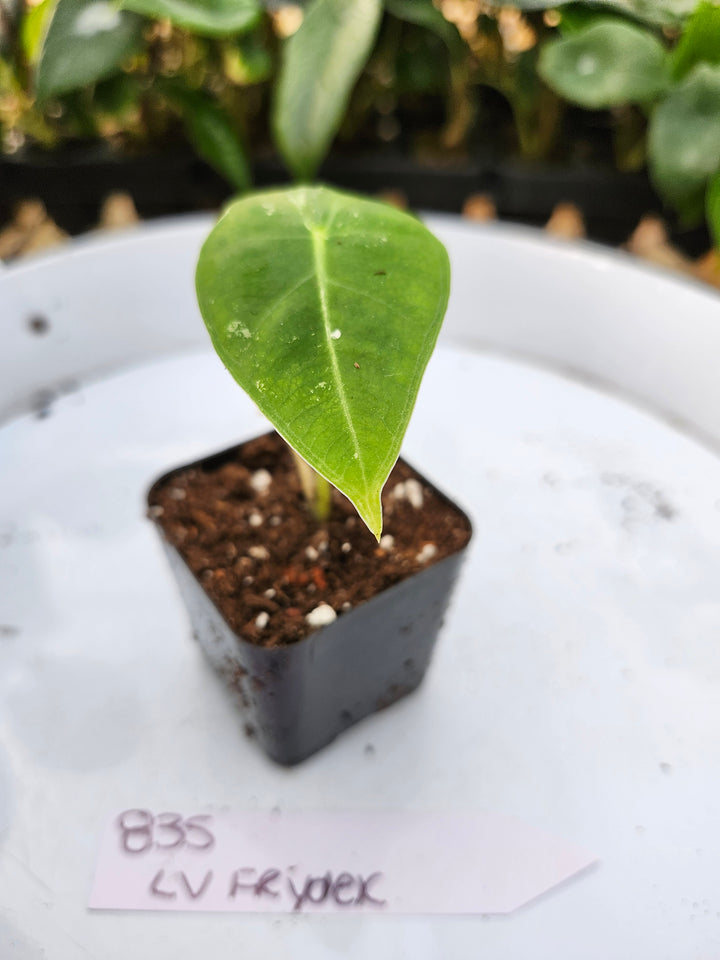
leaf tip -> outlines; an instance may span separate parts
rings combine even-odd
[[[364,504],[355,503],[355,506],[361,519],[378,542],[382,536],[383,526],[382,506],[379,492],[377,498]]]

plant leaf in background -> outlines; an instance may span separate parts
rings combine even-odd
[[[559,31],[561,35],[566,36],[577,33],[599,22],[614,22],[627,24],[628,20],[624,15],[606,6],[599,7],[577,2],[573,2],[559,9],[560,16]]]
[[[677,79],[684,77],[699,63],[706,62],[713,64],[720,64],[720,7],[708,2],[702,2],[687,23],[671,59],[673,76]]]
[[[538,68],[541,76],[555,91],[570,101],[591,109],[595,109],[632,102],[642,102],[650,100],[666,90],[670,82],[666,51],[660,42],[644,28],[614,20],[596,21],[585,29],[545,44],[540,55]]]
[[[30,64],[35,64],[40,54],[43,38],[58,0],[42,0],[36,6],[27,8],[21,23],[20,35],[22,47],[26,62]]]
[[[385,9],[398,19],[424,27],[436,34],[443,42],[453,58],[460,58],[466,56],[467,48],[456,26],[447,20],[440,11],[434,5],[431,0],[385,0]]]
[[[178,26],[204,36],[217,37],[235,35],[249,30],[258,23],[262,11],[258,0],[120,0],[120,6],[152,19],[166,19]]]
[[[119,10],[110,0],[58,0],[46,31],[35,76],[36,97],[41,101],[88,86],[118,71],[121,64],[139,48],[141,42],[142,20],[133,14]]]
[[[246,86],[263,82],[271,77],[273,72],[273,61],[269,51],[262,41],[257,32],[252,32],[238,37],[227,40],[223,46],[222,56],[225,75],[231,82],[242,86]]]
[[[642,22],[658,26],[678,26],[695,8],[698,0],[584,0],[584,5],[597,10],[611,10],[631,17]],[[528,0],[513,0],[512,6],[525,11],[535,11],[561,7],[570,3],[576,3],[576,0]],[[503,0],[491,0],[492,5],[498,7],[506,5]]]
[[[302,180],[309,179],[315,174],[340,126],[353,87],[367,60],[373,45],[382,10],[381,0],[315,0],[306,7],[303,22],[297,32],[287,40],[284,48],[273,110],[273,124],[276,142],[295,177]]]
[[[676,26],[682,23],[685,18],[691,14],[697,4],[697,0],[597,0],[601,6],[613,9],[619,13],[625,14],[643,22],[658,26]]]
[[[710,231],[716,248],[720,251],[720,169],[710,182],[707,190],[706,201],[706,216]]]
[[[173,83],[166,83],[160,87],[166,97],[180,109],[188,138],[199,155],[219,172],[240,192],[248,191],[252,184],[252,178],[245,150],[229,118],[217,103],[208,95],[200,91],[194,91]]]
[[[672,89],[668,96],[654,111],[649,128],[649,154],[651,174],[662,195],[679,210],[688,223],[702,216],[704,190],[708,180],[720,167],[720,68],[701,63],[686,79]]]
[[[379,538],[382,527],[380,492],[397,458],[424,371],[443,321],[449,290],[449,265],[444,248],[418,220],[387,205],[319,187],[299,187],[251,195],[228,207],[201,250],[196,279],[199,305],[214,346],[227,368],[288,443],[321,475],[351,500],[372,532]]]
[[[559,31],[562,36],[568,36],[580,32],[595,23],[600,16],[608,20],[608,14],[604,10],[600,14],[595,10],[581,5],[577,3],[573,3],[560,9],[560,16]]]

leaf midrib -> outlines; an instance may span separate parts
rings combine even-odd
[[[311,236],[315,273],[326,344],[330,360],[338,398],[351,436],[355,452],[355,458],[358,462],[364,483],[367,482],[364,462],[361,453],[360,443],[354,426],[340,371],[334,340],[332,339],[327,298],[328,279],[325,258],[325,232],[309,226]]]

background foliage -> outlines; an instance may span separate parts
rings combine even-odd
[[[307,0],[306,4],[245,0],[0,0],[0,134],[5,154],[19,153],[31,146],[54,149],[66,141],[102,139],[114,150],[130,152],[165,147],[184,138],[240,192],[251,187],[253,162],[277,152],[297,178],[313,178],[332,144],[336,150],[395,146],[425,163],[438,163],[492,149],[505,155],[564,162],[583,160],[611,163],[621,170],[647,169],[662,197],[689,226],[707,217],[717,238],[720,227],[720,5],[710,0],[555,0],[518,0],[511,8],[482,0]]]

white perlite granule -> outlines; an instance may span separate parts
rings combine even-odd
[[[248,549],[248,555],[253,558],[259,560],[268,560],[270,555],[268,550],[263,546],[253,546]]]
[[[320,627],[328,625],[336,620],[337,614],[333,608],[327,604],[321,603],[306,615],[305,619],[308,624],[313,627]]]
[[[417,562],[424,563],[433,558],[437,553],[437,546],[433,543],[426,543],[416,557]]]
[[[263,611],[264,612],[259,613],[255,620],[255,626],[261,630],[265,628],[268,624],[270,618],[268,613]]]
[[[253,473],[250,479],[250,483],[255,492],[262,493],[266,492],[272,483],[272,477],[268,470],[260,469]]]
[[[424,501],[422,486],[416,479],[411,478],[405,481],[405,497],[414,509],[421,509]]]

